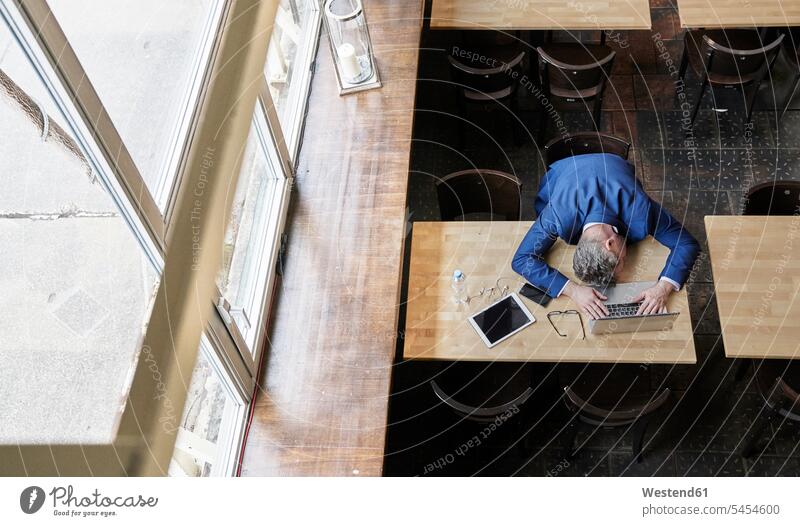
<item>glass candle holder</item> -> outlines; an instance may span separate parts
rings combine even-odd
[[[368,89],[380,86],[380,82],[375,62],[367,23],[360,0],[325,0],[324,7],[324,17],[330,43],[341,94]]]

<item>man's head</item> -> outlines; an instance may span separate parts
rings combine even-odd
[[[614,231],[611,226],[604,224],[598,224],[587,228],[583,233],[576,248],[573,259],[573,269],[580,280],[590,285],[603,286],[613,282],[623,270],[626,253],[626,247],[624,239]]]

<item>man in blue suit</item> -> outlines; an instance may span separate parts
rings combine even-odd
[[[544,262],[545,255],[558,238],[577,246],[573,260],[573,269],[577,277],[587,285],[602,286],[611,283],[624,267],[627,245],[641,241],[650,235],[671,250],[657,284],[643,292],[635,301],[643,301],[638,313],[645,314],[663,312],[670,294],[683,286],[699,252],[699,244],[679,222],[648,196],[635,177],[633,167],[621,157],[611,154],[587,154],[565,158],[553,164],[542,180],[535,204],[537,219],[523,240],[512,262],[512,268],[529,282],[554,298],[563,294],[571,298],[585,314],[596,319],[609,313],[602,300],[608,299],[594,288],[573,282]]]

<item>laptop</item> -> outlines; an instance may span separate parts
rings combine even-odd
[[[670,330],[680,313],[663,313],[643,315],[636,315],[640,303],[633,303],[633,299],[643,291],[657,284],[652,282],[636,282],[616,284],[597,289],[607,297],[605,304],[609,311],[609,316],[596,320],[589,320],[589,329],[591,334],[610,334]]]

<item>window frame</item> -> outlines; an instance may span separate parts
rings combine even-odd
[[[277,205],[277,218],[272,243],[262,247],[261,264],[260,268],[267,269],[261,290],[260,323],[256,322],[256,333],[253,338],[253,349],[249,348],[246,339],[230,314],[222,307],[224,298],[218,288],[216,303],[220,316],[238,347],[243,360],[254,374],[258,374],[258,367],[266,345],[264,335],[267,329],[266,323],[271,313],[270,308],[277,276],[276,267],[286,223],[291,194],[294,184],[295,166],[305,124],[306,110],[310,93],[311,78],[314,72],[314,59],[317,53],[321,35],[321,10],[319,3],[309,0],[312,19],[308,22],[313,34],[297,52],[296,63],[303,63],[302,74],[297,80],[302,85],[287,102],[291,109],[292,131],[291,136],[287,139],[274,102],[266,75],[262,72],[260,83],[261,87],[255,111],[262,114],[255,117],[259,122],[263,118],[266,124],[266,133],[272,141],[272,147],[266,146],[268,159],[273,163],[273,169],[285,179],[282,192],[276,192],[272,206]]]
[[[237,471],[242,448],[242,441],[246,427],[246,418],[251,400],[251,393],[244,393],[234,379],[235,374],[221,358],[226,354],[225,347],[231,347],[231,342],[227,342],[220,338],[213,327],[209,326],[207,330],[201,337],[197,360],[203,357],[209,362],[214,372],[218,377],[226,393],[234,405],[231,413],[225,415],[222,422],[216,444],[218,454],[213,463],[209,476],[214,477],[234,476]],[[176,436],[176,449],[179,443],[182,427],[179,427]],[[192,380],[194,368],[187,382],[187,389]]]
[[[230,433],[237,445],[227,452],[226,475],[241,453],[245,415],[254,396],[259,362],[266,344],[264,336],[276,278],[275,265],[279,254],[294,180],[294,160],[303,128],[314,58],[320,37],[320,9],[314,4],[313,34],[303,56],[301,95],[295,103],[293,138],[287,143],[266,83],[264,69],[277,0],[219,0],[225,5],[211,49],[205,50],[208,65],[199,86],[191,117],[185,115],[188,133],[176,150],[178,176],[170,192],[169,206],[162,214],[99,98],[45,0],[12,0],[0,3],[0,14],[9,21],[9,27],[61,111],[67,126],[161,276],[158,293],[143,343],[162,369],[164,387],[154,387],[153,374],[141,358],[131,374],[125,408],[118,421],[115,442],[87,451],[79,445],[26,445],[0,449],[0,462],[47,458],[38,473],[49,474],[51,464],[64,473],[107,474],[165,474],[176,437],[164,432],[161,420],[170,417],[163,404],[165,398],[182,410],[188,386],[179,375],[196,361],[200,338],[210,337],[216,361],[245,405]],[[253,100],[271,143],[269,160],[284,182],[274,196],[272,216],[259,259],[259,282],[253,302],[261,305],[261,316],[255,321],[254,354],[234,338],[233,325],[225,322],[214,305],[220,296],[214,275],[200,262],[198,271],[187,267],[187,215],[193,199],[189,186],[197,184],[199,160],[204,150],[215,145],[217,181],[211,176],[203,203],[205,215],[218,224],[229,220],[218,196],[223,185],[237,183],[239,174],[232,175],[230,150],[243,150],[242,121],[245,109]],[[211,98],[229,99],[231,106],[215,112]],[[218,233],[206,228],[203,233],[214,247]],[[212,250],[203,250],[202,261],[215,262]],[[242,79],[259,78],[255,88]],[[208,305],[208,312],[197,306]]]
[[[288,158],[294,163],[297,158],[303,132],[307,103],[310,91],[310,79],[314,72],[314,58],[318,50],[321,31],[322,15],[320,2],[309,0],[301,0],[308,2],[310,9],[309,27],[312,37],[304,41],[302,47],[298,47],[294,63],[303,65],[300,76],[292,82],[298,81],[300,89],[296,91],[286,100],[286,104],[290,111],[288,120],[291,124],[291,132],[285,139]],[[270,99],[268,82],[265,78],[266,92]]]
[[[253,115],[254,128],[258,136],[259,143],[279,180],[274,193],[270,196],[269,215],[266,220],[264,237],[257,248],[256,283],[253,288],[250,304],[242,307],[256,309],[255,313],[248,313],[248,318],[254,321],[255,332],[251,338],[246,337],[246,329],[238,327],[235,319],[224,306],[227,302],[218,287],[216,305],[221,319],[235,343],[244,362],[253,375],[258,375],[258,368],[265,346],[264,335],[276,278],[276,267],[289,206],[293,180],[281,129],[273,124],[277,119],[267,85],[266,78],[262,76],[262,89]],[[247,341],[252,340],[252,349]]]
[[[12,4],[0,2],[0,12],[21,48],[36,71],[58,107],[73,137],[85,153],[103,187],[107,190],[158,270],[162,269],[166,243],[166,224],[159,208],[149,192],[139,171],[75,54],[45,0],[12,0]]]
[[[17,10],[0,2],[0,14],[5,15],[12,33],[38,73],[65,119],[76,140],[87,154],[100,179],[130,223],[135,220],[137,237],[149,246],[148,254],[160,270],[166,247],[166,241],[189,150],[211,76],[211,65],[215,59],[224,25],[234,0],[213,0],[213,6],[206,19],[201,37],[201,45],[194,55],[189,87],[181,102],[182,109],[178,122],[173,124],[166,162],[161,168],[158,187],[150,193],[137,166],[94,87],[46,0],[12,0]],[[39,46],[29,45],[36,40]]]
[[[181,184],[181,175],[184,170],[195,127],[211,75],[211,66],[215,58],[220,36],[231,5],[231,0],[214,0],[214,7],[208,15],[201,39],[202,44],[194,59],[189,91],[185,95],[182,104],[183,111],[172,135],[172,143],[167,156],[167,162],[162,168],[159,186],[155,193],[154,198],[157,204],[162,207],[166,225],[168,230],[171,222],[172,214]],[[176,177],[169,177],[173,173]]]

